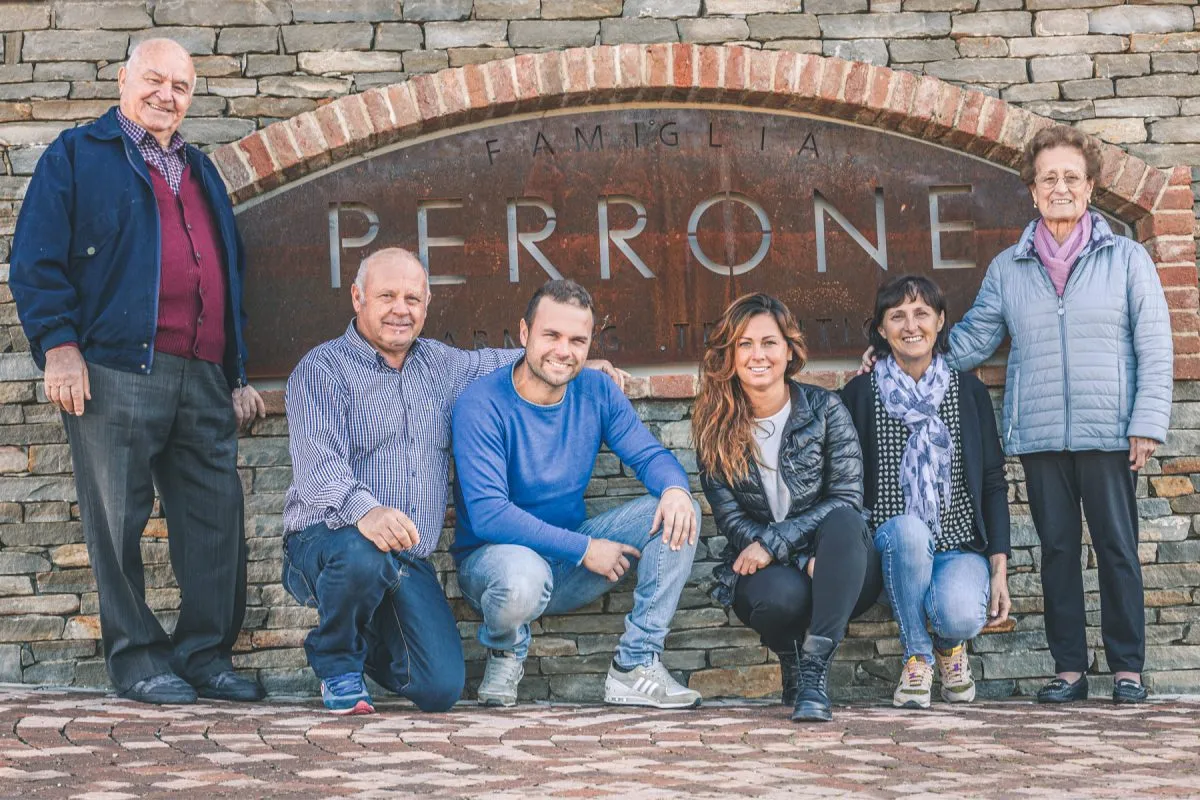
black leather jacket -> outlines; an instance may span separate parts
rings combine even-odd
[[[833,509],[846,507],[863,512],[863,465],[859,441],[851,416],[836,394],[816,386],[790,382],[791,411],[784,429],[778,464],[791,496],[789,512],[783,522],[774,523],[757,465],[752,459],[748,475],[731,486],[702,469],[699,477],[720,534],[728,539],[721,556],[722,563],[714,569],[713,597],[725,605],[731,604],[737,576],[732,570],[733,562],[743,549],[756,540],[780,563],[792,563],[798,555],[812,555],[815,547],[814,534],[818,526]]]

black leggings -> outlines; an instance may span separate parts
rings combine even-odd
[[[880,558],[869,541],[866,525],[858,512],[840,507],[823,519],[816,532],[815,566],[813,578],[794,566],[774,563],[752,575],[739,577],[735,590],[733,608],[739,620],[760,634],[763,644],[776,652],[789,651],[809,633],[839,642],[843,637],[849,620],[862,614],[878,599],[882,588]]]

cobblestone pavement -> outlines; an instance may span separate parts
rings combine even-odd
[[[315,701],[157,708],[98,694],[0,687],[0,796],[108,800],[138,797],[434,797],[522,798],[693,797],[899,796],[1020,797],[1200,797],[1200,698],[1165,700],[1143,707],[1119,708],[1101,700],[1057,710],[1023,702],[982,702],[966,708],[937,704],[931,712],[902,712],[883,706],[838,707],[832,724],[800,726],[788,722],[780,705],[710,705],[696,712],[638,711],[591,706],[524,705],[510,710],[485,710],[466,705],[444,715],[425,715],[404,704],[383,702],[377,715],[341,719],[325,713]]]

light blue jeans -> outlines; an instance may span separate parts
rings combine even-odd
[[[974,637],[986,623],[990,589],[990,570],[987,559],[981,554],[957,549],[943,552],[934,552],[934,534],[923,521],[913,515],[899,515],[878,526],[874,538],[875,545],[880,554],[886,595],[899,629],[905,660],[913,656],[919,656],[932,663],[934,646],[944,651]],[[927,621],[933,633],[932,638],[926,627]]]
[[[548,561],[528,547],[509,544],[491,544],[482,546],[463,559],[458,568],[458,580],[464,596],[483,616],[478,639],[487,648],[513,652],[522,659],[528,654],[531,622],[544,614],[564,614],[593,602],[617,585],[581,566],[559,561]],[[661,531],[651,537],[649,533],[658,502],[656,496],[648,495],[587,520],[578,532],[589,536],[623,542],[639,549],[642,555],[636,562],[637,578],[632,611],[625,617],[625,628],[616,653],[616,662],[625,668],[650,664],[661,652],[681,593],[690,575],[696,547],[685,544],[676,552],[663,543]],[[700,510],[693,500],[698,523]]]

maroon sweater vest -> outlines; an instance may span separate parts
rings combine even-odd
[[[159,211],[161,248],[159,304],[155,350],[172,355],[223,364],[225,351],[226,273],[221,238],[201,183],[188,166],[184,171],[179,196],[175,195],[164,177],[154,167],[149,170]]]

